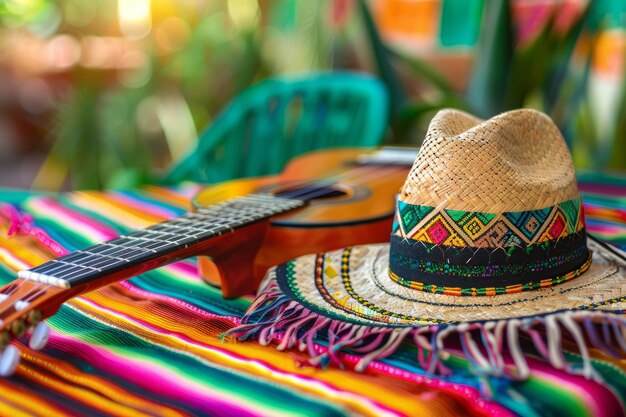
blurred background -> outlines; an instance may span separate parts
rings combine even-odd
[[[389,127],[381,141],[388,144],[419,144],[430,118],[438,108],[454,106],[487,117],[512,108],[533,107],[549,113],[560,127],[580,168],[626,170],[626,93],[623,87],[626,38],[626,1],[596,0],[335,0],[308,1],[284,0],[0,0],[0,186],[21,187],[55,191],[63,189],[125,187],[158,180],[195,148],[199,135],[234,97],[265,78],[343,70],[363,72],[379,76],[389,94]]]

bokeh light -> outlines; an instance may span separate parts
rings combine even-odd
[[[150,0],[118,0],[118,14],[120,29],[125,36],[131,38],[140,38],[145,36],[150,32],[152,24],[150,4]]]
[[[58,35],[51,39],[47,46],[47,59],[50,67],[58,69],[67,69],[78,63],[81,55],[81,44],[73,36],[65,34],[63,35]]]
[[[46,82],[40,78],[34,78],[25,81],[22,87],[19,91],[19,99],[22,106],[26,111],[32,114],[40,114],[46,111],[50,111],[55,104],[52,90]]]
[[[313,1],[283,0],[0,0],[0,150],[36,159],[35,165],[43,166],[39,184],[52,177],[54,186],[106,187],[109,172],[119,170],[143,170],[145,178],[165,170],[194,146],[197,136],[236,95],[262,79],[321,71],[352,70],[379,73],[380,67],[359,0],[335,0]],[[626,96],[622,89],[626,51],[626,2],[575,0],[511,0],[511,22],[515,59],[521,59],[556,12],[554,26],[547,31],[563,38],[576,23],[589,3],[595,6],[565,67],[566,81],[558,91],[554,113],[570,136],[577,164],[588,167],[606,164],[616,143],[617,121],[626,117]],[[379,36],[387,49],[391,68],[412,105],[433,110],[443,105],[464,105],[472,81],[479,36],[484,35],[486,0],[364,0]],[[418,143],[430,113],[425,110],[409,129],[392,123],[387,141]],[[516,104],[544,109],[547,88],[531,79],[519,85],[533,84]],[[94,144],[104,154],[99,169],[77,168],[72,151],[87,154]],[[538,79],[558,66],[549,53],[531,66]],[[148,160],[138,162],[133,155],[140,150]],[[504,71],[503,78],[519,75]],[[605,156],[597,158],[585,156],[598,153]],[[499,95],[511,94],[512,87]]]
[[[249,29],[255,26],[259,18],[259,8],[257,0],[228,0],[228,11],[232,20],[238,28],[242,30]]]
[[[118,63],[118,67],[120,70],[118,73],[118,77],[123,86],[133,88],[137,88],[145,85],[148,81],[150,79],[151,71],[150,63],[147,55],[144,51],[136,50],[124,53],[121,57]]]
[[[155,40],[157,45],[161,52],[168,53],[176,51],[181,49],[189,38],[191,34],[191,29],[188,23],[180,17],[172,16],[163,20],[157,27],[155,31]]]
[[[74,27],[81,28],[86,26],[93,22],[97,15],[97,1],[69,0],[65,0],[64,17],[67,22]]]

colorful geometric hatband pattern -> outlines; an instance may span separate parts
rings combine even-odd
[[[410,239],[438,245],[482,248],[486,247],[497,248],[528,245],[552,241],[572,234],[584,229],[584,218],[580,198],[559,203],[555,206],[529,211],[497,213],[473,212],[446,209],[436,210],[435,207],[415,205],[399,201],[393,229],[394,234]]]

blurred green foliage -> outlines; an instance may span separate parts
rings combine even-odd
[[[474,54],[475,61],[466,92],[457,93],[425,62],[415,57],[403,54],[382,44],[376,27],[372,24],[366,0],[358,0],[368,34],[375,52],[379,72],[391,92],[398,90],[399,79],[398,72],[393,70],[392,63],[409,68],[413,78],[426,80],[431,88],[430,96],[413,98],[400,93],[391,94],[392,104],[391,126],[396,140],[421,138],[430,119],[437,110],[446,107],[460,108],[486,118],[508,110],[524,107],[535,108],[549,114],[559,127],[572,151],[576,166],[598,169],[626,169],[626,90],[620,81],[613,86],[621,92],[616,114],[606,127],[605,116],[601,122],[590,96],[590,82],[591,64],[596,38],[602,31],[611,28],[623,31],[625,23],[622,19],[626,11],[626,3],[601,0],[589,2],[582,12],[566,30],[556,27],[558,8],[530,41],[521,43],[514,37],[515,24],[512,14],[511,0],[485,3],[479,40]],[[573,61],[574,50],[579,44],[582,35],[586,36],[589,46],[582,63]],[[417,135],[412,130],[416,125],[418,129]]]
[[[208,125],[230,99],[255,82],[270,76],[333,69],[358,69],[378,73],[387,85],[391,97],[389,143],[419,143],[432,115],[440,108],[455,107],[486,117],[517,107],[533,107],[549,113],[564,133],[579,166],[626,169],[626,92],[622,94],[614,120],[607,128],[589,98],[593,40],[607,26],[607,20],[624,13],[615,4],[620,2],[594,1],[566,31],[556,29],[554,16],[529,42],[516,42],[510,1],[482,2],[466,3],[472,17],[483,20],[468,88],[460,92],[424,59],[386,43],[379,34],[367,0],[329,0],[310,2],[291,0],[150,1],[146,0],[0,0],[0,19],[5,27],[29,32],[43,38],[64,32],[80,39],[97,36],[125,39],[132,48],[117,59],[131,64],[107,68],[75,66],[68,75],[72,88],[60,105],[48,138],[50,153],[34,184],[38,188],[57,189],[69,182],[72,188],[120,188],[158,179],[171,164],[193,148],[199,130]],[[137,14],[136,5],[143,2],[152,8],[147,32],[140,33],[124,27],[119,9],[124,4]],[[587,59],[573,59],[581,36],[588,40]],[[441,7],[463,7],[464,1],[450,0]],[[472,34],[451,34],[447,42],[456,36],[472,38]]]
[[[88,68],[78,65],[70,71],[70,94],[61,102],[48,140],[52,149],[33,185],[38,188],[57,189],[69,182],[72,188],[118,188],[158,179],[173,161],[179,159],[194,146],[198,131],[211,122],[230,99],[255,82],[271,75],[323,70],[334,66],[334,48],[345,44],[344,35],[326,31],[333,18],[326,2],[298,2],[294,0],[226,0],[203,2],[179,2],[173,1],[152,3],[151,30],[144,36],[126,36],[133,59],[131,67]],[[122,2],[98,0],[97,12],[91,21],[80,28],[67,20],[67,13],[85,2],[36,0],[39,8],[52,7],[59,16],[53,32],[70,34],[80,39],[91,35],[122,38],[116,13]],[[33,10],[31,20],[26,21],[11,12],[10,0],[0,1],[5,25],[29,27],[42,14]],[[114,57],[123,61],[125,55]],[[174,33],[164,33],[164,27]]]

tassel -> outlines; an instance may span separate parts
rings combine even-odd
[[[356,364],[355,369],[358,372],[363,372],[371,361],[384,358],[390,355],[396,351],[400,344],[411,331],[411,328],[397,328],[392,330],[388,335],[387,342],[377,349],[366,355]]]
[[[526,335],[541,357],[557,369],[600,382],[600,375],[593,367],[588,342],[593,346],[618,358],[626,353],[626,319],[611,312],[590,310],[566,311],[529,318],[418,327],[399,327],[369,326],[335,320],[315,313],[283,294],[274,279],[263,283],[264,289],[250,307],[239,325],[225,333],[241,340],[255,338],[265,346],[277,340],[277,349],[282,350],[298,347],[302,351],[306,350],[310,357],[308,364],[314,366],[326,366],[334,364],[340,367],[346,366],[341,353],[348,351],[362,356],[353,368],[361,373],[367,369],[370,363],[390,356],[404,343],[413,343],[417,348],[416,360],[425,371],[432,374],[448,375],[452,372],[444,363],[451,353],[446,349],[452,336],[458,337],[463,354],[469,362],[471,371],[480,376],[492,376],[513,380],[524,380],[530,376],[530,368],[521,346],[521,338]],[[583,365],[570,364],[565,355],[562,341],[564,337],[563,329],[577,348]],[[320,337],[327,339],[327,349],[319,349],[315,341]],[[513,362],[509,365],[504,358],[507,352]]]
[[[57,257],[66,255],[70,252],[54,240],[41,228],[34,226],[34,220],[31,214],[26,213],[22,213],[14,206],[11,204],[0,204],[0,215],[6,217],[9,221],[9,226],[7,234],[10,237],[14,235],[29,235],[36,239],[42,246],[46,248]]]
[[[582,374],[585,378],[594,380],[600,383],[601,379],[598,373],[593,369],[588,349],[585,343],[583,335],[579,325],[574,321],[570,312],[566,312],[557,316],[557,317],[566,329],[569,331],[577,345],[583,362],[583,367]]]
[[[529,335],[534,346],[542,357],[547,359],[549,356],[547,347],[543,340],[542,335],[538,330],[532,327],[536,321],[540,321],[541,320],[525,319],[522,323],[522,329]]]
[[[548,358],[550,363],[557,369],[564,369],[565,365],[565,359],[562,353],[561,338],[561,332],[555,315],[546,316],[545,320],[548,348]]]
[[[613,330],[615,338],[619,346],[623,353],[626,353],[626,329],[624,326],[620,327],[620,322],[617,320],[611,320],[611,326]]]
[[[522,352],[520,347],[518,329],[522,323],[519,319],[511,319],[507,324],[507,345],[516,368],[516,374],[514,375],[517,379],[524,380],[528,378],[530,374],[530,370]]]

